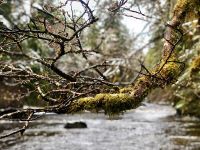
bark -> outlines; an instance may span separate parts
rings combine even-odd
[[[66,113],[73,113],[85,110],[94,111],[104,110],[108,114],[116,114],[129,109],[137,108],[148,94],[151,90],[159,87],[163,87],[170,84],[174,82],[180,74],[183,67],[182,63],[178,62],[178,58],[175,51],[176,46],[180,40],[181,35],[181,31],[179,29],[185,18],[188,12],[193,11],[195,6],[199,10],[200,7],[199,0],[178,0],[175,6],[174,10],[174,14],[171,20],[166,27],[165,38],[163,46],[163,52],[162,57],[160,63],[153,68],[147,75],[141,75],[135,83],[135,84],[128,88],[121,89],[119,93],[113,94],[106,93],[98,94],[94,97],[89,97],[81,98],[72,102],[66,109]]]

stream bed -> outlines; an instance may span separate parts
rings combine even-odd
[[[123,114],[124,115],[109,117],[100,112],[98,114],[87,112],[79,114],[70,115],[64,114],[65,115],[50,114],[46,115],[41,118],[31,122],[23,137],[16,135],[0,140],[0,149],[15,150],[177,150],[196,150],[200,149],[200,121],[197,119],[189,117],[177,117],[174,109],[170,106],[165,105],[149,104],[144,105],[135,110],[128,111]],[[19,123],[4,121],[0,121],[0,136],[10,131],[9,129],[19,126]],[[67,122],[74,122],[77,121],[82,121],[87,124],[88,128],[82,129],[65,129],[64,127]]]

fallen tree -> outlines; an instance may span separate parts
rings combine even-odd
[[[151,71],[146,70],[147,74],[140,75],[135,83],[131,87],[122,89],[121,88],[120,93],[112,94],[98,94],[94,97],[87,97],[78,99],[73,101],[66,109],[66,113],[72,113],[84,110],[95,110],[97,111],[103,109],[106,113],[111,114],[119,113],[126,110],[136,108],[140,105],[143,100],[148,94],[152,90],[159,87],[164,87],[175,82],[183,70],[184,68],[184,63],[179,62],[178,57],[176,54],[176,47],[182,38],[183,34],[180,28],[188,14],[189,14],[196,6],[199,10],[200,4],[197,0],[178,0],[176,6],[175,4],[174,12],[173,16],[170,22],[166,25],[167,27],[164,39],[162,59]],[[176,33],[179,36],[175,36]]]

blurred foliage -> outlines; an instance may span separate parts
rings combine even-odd
[[[0,87],[1,91],[0,100],[0,107],[21,107],[25,104],[26,105],[33,105],[42,106],[46,104],[40,99],[42,98],[38,98],[38,94],[30,91],[35,89],[34,85],[33,83],[37,81],[33,81],[29,83],[23,83],[23,85],[18,84],[20,85],[15,86],[10,79],[4,79],[0,78]],[[5,26],[10,28],[15,26],[16,24],[19,28],[20,27],[24,26],[27,22],[27,17],[25,17],[26,19],[25,20],[21,19],[25,16],[24,11],[24,7],[25,2],[21,0],[17,1],[11,0],[7,0],[7,2],[0,5],[0,16],[3,20],[0,24],[1,27]],[[31,38],[21,43],[21,45],[24,50],[25,53],[30,54],[34,57],[38,58],[43,57],[47,57],[51,56],[53,52],[51,48],[48,44],[40,40]],[[24,68],[30,68],[33,72],[38,74],[45,73],[46,69],[39,63],[33,60],[21,59],[20,59],[16,57],[12,57],[8,55],[0,54],[0,62],[1,64],[5,64],[11,62],[15,62],[15,66],[16,65],[23,69]],[[18,52],[20,52],[21,51],[19,47],[14,46],[14,43],[12,47],[12,45],[4,46],[4,49],[9,50],[7,51],[13,52],[13,49]],[[8,43],[10,42],[9,40],[4,37],[4,39],[0,34],[0,41],[2,42],[3,40]],[[43,1],[37,1],[38,4],[44,5],[47,2]],[[42,83],[40,84],[42,84],[44,88],[49,88],[49,85]],[[23,94],[27,95],[20,101],[19,100],[22,94]],[[33,22],[30,22],[30,27],[33,27],[31,23]],[[27,4],[27,6],[29,5],[31,4]]]
[[[174,94],[175,96],[174,100],[174,104],[180,114],[187,114],[194,115],[200,117],[200,34],[199,36],[200,31],[198,27],[197,28],[198,23],[196,19],[196,28],[194,28],[190,31],[190,35],[186,36],[184,39],[183,45],[182,47],[184,48],[183,51],[180,51],[182,60],[186,63],[186,69],[177,82],[173,87],[174,91],[175,90]],[[189,27],[194,26],[195,22],[190,22]],[[186,44],[186,43],[190,43],[191,44]]]
[[[178,80],[172,87],[168,87],[163,90],[159,89],[154,90],[148,97],[150,101],[159,102],[172,103],[177,110],[178,114],[183,115],[191,115],[200,117],[200,26],[200,19],[199,17],[200,11],[194,9],[194,13],[190,12],[189,17],[185,21],[186,23],[182,25],[182,31],[185,33],[181,42],[176,50],[180,58],[178,61],[185,63],[185,69],[182,73]],[[148,52],[146,56],[146,63],[148,67],[153,67],[156,63],[160,57],[161,53],[162,42],[160,41],[154,42],[152,48]],[[153,36],[155,36],[163,30],[160,26]],[[168,4],[174,5],[174,0],[170,0]],[[169,11],[169,17],[171,11]],[[173,8],[173,6],[170,7]]]

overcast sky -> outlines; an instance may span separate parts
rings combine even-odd
[[[140,33],[147,24],[148,22],[141,20],[130,17],[123,16],[122,24],[123,23],[124,23],[128,29],[131,36],[132,35],[136,35]],[[141,37],[135,41],[134,40],[135,44],[134,45],[136,49],[139,49],[144,46],[146,42],[147,44],[150,36],[146,34],[143,34],[143,36],[139,36]],[[73,9],[77,12],[82,12],[84,11],[82,6],[81,6],[80,2],[73,2]],[[90,0],[89,6],[92,8],[95,8],[95,4],[96,4],[94,0]],[[127,14],[133,16],[137,17],[141,17],[142,16],[138,15],[135,13],[128,12]],[[143,51],[145,54],[148,50],[148,48],[144,48]],[[70,11],[70,5],[66,5],[68,6],[64,9],[66,9]],[[109,11],[106,9],[110,6],[103,8],[102,12],[103,11]],[[148,27],[142,32],[147,33],[148,29]],[[59,0],[64,3],[66,1],[64,0]],[[135,10],[136,11],[138,11],[136,7]],[[142,11],[144,11],[143,9]]]
[[[132,35],[132,34],[136,35],[141,32],[141,31],[147,23],[148,22],[146,22],[142,20],[135,19],[131,17],[128,17],[124,16],[122,22],[126,25],[128,29],[130,34]],[[73,2],[73,8],[76,12],[80,12],[82,11],[83,13],[83,8],[80,3],[81,2]],[[24,0],[24,9],[26,10],[30,10],[30,0]],[[96,8],[94,7],[96,3],[95,4],[94,0],[90,0],[90,3],[89,4],[91,8]],[[146,36],[141,37],[143,38],[142,40],[143,44],[148,41],[148,36],[144,35]],[[140,16],[139,16],[135,13],[131,13],[128,15],[132,15],[136,17],[142,17]],[[64,8],[70,11],[71,10],[70,5],[68,5]],[[60,0],[60,2],[64,3],[67,0]],[[103,8],[105,9],[101,11],[108,11],[107,8]],[[1,20],[3,21],[2,19],[4,18],[0,17]],[[146,31],[144,31],[145,33],[148,29],[147,27]],[[26,12],[29,13],[29,11]],[[138,43],[140,42],[139,40]],[[4,22],[5,24],[5,21]]]
[[[130,17],[126,17],[124,16],[123,22],[127,27],[129,29],[130,33],[134,32],[136,34],[140,32],[147,23],[148,22],[146,22],[142,20],[135,19]],[[78,12],[83,11],[83,8],[79,2],[73,2],[73,9]],[[89,4],[92,7],[90,8],[94,8],[95,4],[94,0],[91,0]],[[135,14],[131,13],[130,15],[134,15],[136,17],[142,17],[138,15],[134,13]],[[68,6],[67,4],[68,8],[67,6],[66,9],[70,10],[69,4]],[[60,1],[64,3],[65,1],[66,0],[62,0]],[[104,11],[107,11],[107,9],[106,7]]]

